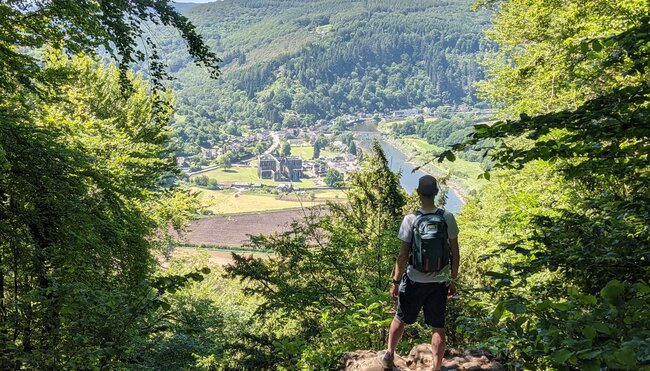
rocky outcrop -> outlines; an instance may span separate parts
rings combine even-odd
[[[503,367],[486,351],[480,350],[470,350],[463,353],[454,349],[447,349],[441,370],[472,371],[485,370],[502,371]],[[377,358],[377,352],[365,350],[347,352],[340,358],[339,371],[384,371]],[[394,370],[406,371],[417,370],[431,370],[432,360],[432,353],[429,344],[422,344],[415,346],[405,358],[396,354],[395,361],[395,366]]]

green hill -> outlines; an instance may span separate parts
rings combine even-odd
[[[471,85],[482,77],[478,59],[479,52],[492,46],[482,40],[481,29],[487,25],[487,14],[470,11],[472,0],[394,0],[362,1],[317,0],[305,1],[227,0],[192,7],[184,12],[223,60],[223,77],[218,81],[209,80],[205,72],[191,64],[179,38],[170,36],[165,30],[156,29],[152,32],[162,45],[162,51],[176,80],[172,83],[178,92],[176,126],[179,138],[185,143],[207,146],[219,143],[226,138],[225,124],[231,122],[240,127],[271,127],[275,124],[293,125],[289,120],[283,120],[286,112],[296,113],[308,121],[359,112],[385,112],[410,107],[465,103],[475,103]]]

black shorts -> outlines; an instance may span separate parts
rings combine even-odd
[[[399,287],[396,318],[407,324],[411,324],[415,322],[421,309],[424,308],[424,313],[425,323],[435,328],[444,328],[448,288],[447,283],[422,283],[411,281],[405,273]]]

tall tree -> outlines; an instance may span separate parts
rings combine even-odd
[[[0,194],[4,201],[0,209],[0,281],[2,285],[0,307],[2,363],[11,368],[51,368],[85,366],[102,367],[114,362],[119,348],[126,352],[136,322],[146,311],[152,297],[150,279],[155,263],[152,252],[166,246],[165,231],[172,227],[179,227],[194,203],[167,186],[175,171],[175,162],[168,146],[169,132],[165,125],[171,113],[156,108],[158,101],[171,99],[168,95],[152,95],[143,81],[129,80],[133,87],[125,97],[117,69],[101,67],[88,58],[65,59],[53,52],[44,70],[66,71],[71,78],[61,88],[60,100],[53,104],[34,107],[27,113],[17,101],[25,97],[16,94],[7,96],[2,108],[18,112],[19,116],[3,122],[0,131],[7,164],[0,178]]]
[[[39,89],[42,84],[56,84],[55,76],[44,71],[32,51],[47,45],[61,48],[71,55],[82,53],[94,55],[100,46],[118,61],[121,82],[124,88],[128,87],[127,73],[130,65],[136,62],[148,61],[154,86],[159,87],[166,75],[165,66],[152,36],[147,32],[150,24],[160,24],[176,28],[187,43],[188,50],[197,63],[208,68],[214,78],[220,73],[216,64],[220,61],[202,40],[186,17],[178,13],[169,0],[100,1],[94,0],[77,1],[10,0],[0,3],[0,27],[3,31],[0,37],[0,44],[3,56],[0,60],[0,89],[5,92],[23,88]]]
[[[0,3],[0,96],[0,239],[0,369],[122,368],[147,330],[138,325],[160,304],[152,275],[155,264],[152,253],[163,249],[168,229],[181,225],[194,202],[171,188],[176,167],[169,144],[170,95],[162,89],[165,69],[154,43],[145,31],[150,23],[159,23],[179,29],[196,61],[210,69],[213,77],[218,74],[217,58],[200,39],[187,19],[177,13],[167,0],[104,1],[34,1],[10,0]],[[85,57],[66,59],[64,55],[95,54],[100,47],[118,61],[118,67],[104,67]],[[129,73],[128,66],[146,59],[154,89]]]

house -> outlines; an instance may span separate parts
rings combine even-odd
[[[327,167],[325,164],[315,163],[312,166],[312,171],[315,176],[320,177],[325,176],[327,171]]]
[[[337,148],[339,149],[343,149],[343,150],[347,148],[345,144],[341,141],[337,140],[332,143],[332,146]]]
[[[209,159],[213,159],[217,157],[220,153],[218,152],[221,151],[217,148],[201,148],[201,153],[203,157]]]
[[[393,112],[392,116],[395,117],[405,117],[415,115],[419,113],[417,108],[410,108],[408,109],[398,110]]]

